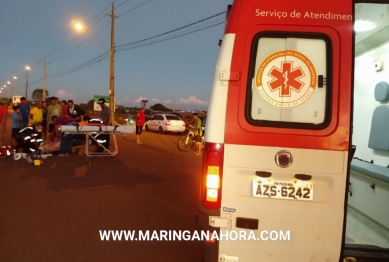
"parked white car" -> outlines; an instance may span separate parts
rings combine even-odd
[[[169,132],[173,132],[180,133],[185,131],[185,123],[179,116],[172,114],[158,114],[153,117],[145,123],[145,130],[148,131],[157,131],[160,133]]]

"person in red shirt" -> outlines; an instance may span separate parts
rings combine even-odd
[[[136,121],[136,132],[137,144],[142,144],[141,140],[140,142],[140,138],[143,128],[144,123],[145,125],[145,118],[144,111],[145,113],[145,108],[144,106],[140,109],[142,110],[139,110]]]
[[[6,123],[8,111],[7,107],[8,105],[8,101],[4,100],[2,100],[0,106],[0,147],[1,145],[2,133],[3,135],[6,131]]]
[[[66,100],[62,100],[61,103],[62,115],[68,115],[68,105]]]

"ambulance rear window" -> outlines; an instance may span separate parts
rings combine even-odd
[[[315,129],[323,129],[328,125],[330,118],[330,72],[329,68],[331,55],[330,41],[324,36],[318,36],[310,37],[291,35],[284,36],[261,33],[255,37],[252,45],[251,58],[246,104],[246,117],[249,123],[254,125],[265,126],[298,128]]]

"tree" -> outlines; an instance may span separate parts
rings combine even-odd
[[[89,100],[87,104],[88,104],[88,107],[93,109],[94,107],[94,99],[90,99],[92,100]]]
[[[42,101],[43,99],[43,89],[35,89],[32,94],[32,99],[35,101]],[[49,93],[46,89],[45,91],[46,95],[45,96],[46,98],[49,97]]]
[[[166,107],[159,103],[155,104],[155,105],[150,107],[152,110],[157,111],[165,111],[166,109]]]
[[[169,112],[174,110],[171,109],[166,107],[159,103],[155,104],[155,105],[150,107],[151,110],[156,111],[160,111]]]

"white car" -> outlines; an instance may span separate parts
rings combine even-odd
[[[162,133],[167,132],[173,132],[180,133],[185,131],[185,123],[179,116],[172,114],[158,114],[153,117],[145,123],[145,130],[148,131],[157,131],[162,134]]]

